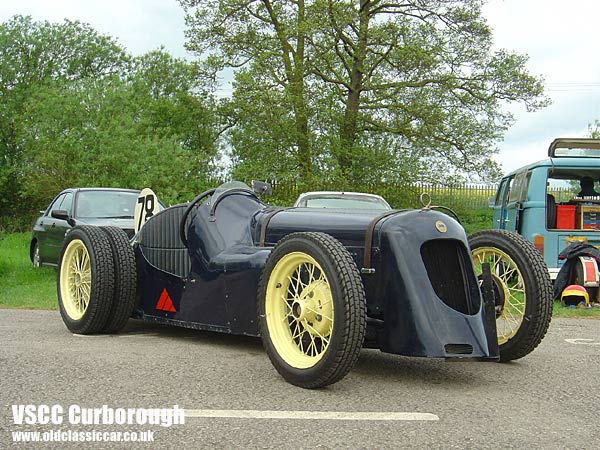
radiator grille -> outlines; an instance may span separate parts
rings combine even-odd
[[[421,247],[421,256],[433,289],[439,298],[448,306],[464,314],[472,315],[478,312],[480,308],[480,296],[478,284],[473,271],[471,259],[463,243],[457,240],[445,239],[426,241]]]

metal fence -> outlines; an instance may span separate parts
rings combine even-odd
[[[433,203],[438,204],[448,204],[459,205],[465,208],[483,208],[488,207],[490,200],[494,198],[497,189],[496,185],[469,184],[453,185],[440,185],[425,183],[415,183],[414,186],[418,191],[426,193],[430,195]]]
[[[424,192],[429,195],[432,204],[464,209],[487,208],[489,204],[490,198],[494,197],[497,189],[497,185],[471,184],[446,185],[420,182],[410,183],[389,183],[381,182],[381,183],[356,186],[346,189],[338,183],[316,183],[310,186],[310,191],[357,191],[378,194],[382,196],[395,208],[422,207],[421,196]],[[292,204],[297,197],[304,189],[295,183],[285,182],[281,183],[273,182],[273,197],[267,200],[271,203],[285,205]]]

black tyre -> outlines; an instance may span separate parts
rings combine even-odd
[[[115,281],[113,255],[108,237],[100,228],[89,226],[79,226],[74,228],[68,233],[59,258],[57,288],[59,307],[62,318],[68,329],[74,333],[83,334],[97,333],[106,326],[112,306]]]
[[[468,238],[477,275],[481,274],[481,265],[486,262],[490,264],[495,295],[498,341],[501,361],[508,361],[520,358],[528,354],[536,348],[543,338],[550,324],[552,311],[552,286],[547,267],[539,251],[528,241],[518,234],[502,230],[487,230],[474,233]]]
[[[356,362],[363,344],[366,325],[366,304],[364,288],[358,269],[345,247],[331,236],[321,233],[294,233],[283,238],[272,251],[263,270],[259,284],[257,308],[260,332],[264,348],[277,371],[290,383],[305,388],[318,388],[334,383],[344,377]]]
[[[104,333],[115,333],[122,329],[126,324],[135,306],[136,300],[137,276],[135,255],[126,233],[122,229],[115,227],[101,227],[102,231],[106,234],[109,240],[113,257],[113,262],[115,269],[115,284],[114,295],[111,309],[106,325],[100,330]]]

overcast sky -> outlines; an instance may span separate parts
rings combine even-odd
[[[600,27],[597,22],[600,17],[600,0],[490,0],[484,10],[493,31],[496,48],[504,48],[529,55],[528,67],[531,73],[543,76],[546,81],[547,93],[553,101],[553,105],[534,113],[526,113],[522,107],[512,107],[517,121],[499,145],[500,152],[497,158],[507,172],[524,164],[545,158],[550,142],[556,137],[583,137],[587,135],[588,124],[600,119]],[[99,32],[111,35],[131,53],[137,55],[163,46],[174,56],[188,56],[184,48],[184,13],[177,0],[0,0],[0,21],[4,22],[15,14],[30,15],[36,20],[60,22],[65,18],[89,23]]]

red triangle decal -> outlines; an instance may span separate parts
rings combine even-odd
[[[158,311],[159,310],[170,312],[176,312],[176,309],[175,309],[172,301],[165,287],[162,292],[160,297],[155,307]]]
[[[165,303],[165,310],[171,312],[176,312],[176,310],[170,298],[168,297],[167,296],[167,300]]]
[[[163,310],[163,308],[166,298],[168,295],[166,289],[164,289],[155,307],[158,310]]]

